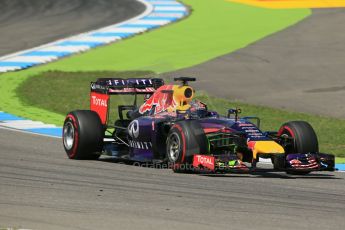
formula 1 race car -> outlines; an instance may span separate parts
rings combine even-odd
[[[274,169],[298,174],[306,174],[312,171],[334,171],[335,159],[332,154],[319,153],[317,137],[311,125],[304,121],[291,121],[283,124],[277,132],[264,132],[260,130],[260,119],[256,117],[240,117],[240,108],[229,109],[226,116],[221,116],[217,111],[210,111],[205,103],[194,99],[195,90],[187,83],[195,80],[195,78],[179,77],[174,80],[182,83],[178,85],[165,84],[162,79],[137,78],[131,79],[103,78],[91,83],[90,104],[90,110],[77,110],[69,113],[65,120],[63,128],[63,143],[65,151],[70,159],[98,159],[102,154],[137,162],[155,162],[166,163],[176,172],[188,172],[206,171],[211,173],[224,172],[251,172],[255,170],[259,158],[271,159]],[[114,124],[109,124],[110,95],[121,95],[133,95],[134,103],[130,105],[118,105],[118,118]],[[144,95],[144,102],[141,106],[137,106],[137,98],[140,94]]]

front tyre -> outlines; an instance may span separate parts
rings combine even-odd
[[[172,164],[174,172],[188,172],[192,171],[192,167],[193,159],[194,154],[208,154],[208,144],[206,136],[201,126],[197,121],[193,120],[185,120],[175,123],[171,128],[169,132],[167,137],[166,148],[166,155],[169,163]]]
[[[292,121],[286,123],[282,125],[278,132],[278,135],[282,137],[286,136],[287,137],[293,140],[293,144],[292,142],[289,146],[284,146],[287,154],[292,153],[314,153],[319,152],[318,141],[316,134],[314,130],[310,124],[304,121]]]
[[[282,125],[277,134],[283,139],[287,138],[293,141],[285,145],[283,144],[284,149],[286,154],[295,153],[307,154],[308,153],[315,153],[319,152],[319,146],[317,136],[314,130],[310,124],[304,121],[292,121],[286,123]],[[304,175],[310,173],[310,171],[290,171],[289,174],[293,174]]]
[[[96,112],[88,110],[78,110],[69,113],[66,117],[63,128],[63,145],[68,157],[71,159],[98,159],[102,150],[103,146],[104,128],[98,115]]]

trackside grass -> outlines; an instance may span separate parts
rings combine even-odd
[[[336,159],[336,163],[341,164],[345,164],[345,158],[341,157],[337,157]]]
[[[151,71],[103,72],[70,72],[50,71],[28,78],[17,90],[17,94],[27,106],[36,106],[63,117],[56,124],[61,126],[65,115],[70,111],[78,109],[89,109],[89,103],[90,83],[99,77],[110,76],[115,76],[124,78],[133,77],[158,77]],[[345,120],[343,120],[281,110],[235,102],[210,96],[206,93],[196,89],[197,93],[197,98],[208,104],[209,109],[215,110],[225,115],[228,108],[233,108],[238,107],[242,109],[242,116],[249,116],[253,115],[261,117],[263,130],[277,131],[284,122],[295,120],[304,120],[311,123],[318,135],[320,144],[321,151],[333,153],[340,157],[345,157],[344,149],[345,149],[344,141],[345,137]],[[116,105],[133,104],[133,96],[112,96],[111,113],[111,120],[114,121],[117,116]],[[35,87],[40,87],[40,94],[35,93],[31,89]]]

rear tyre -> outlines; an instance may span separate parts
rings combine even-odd
[[[188,172],[192,171],[192,166],[193,158],[194,154],[208,154],[208,142],[205,134],[201,126],[197,121],[193,120],[186,120],[184,121],[178,122],[172,126],[168,134],[166,146],[167,145],[166,154],[168,161],[172,165],[174,172]]]
[[[63,145],[68,157],[71,159],[75,159],[82,160],[86,159],[95,160],[99,158],[103,147],[104,128],[98,115],[96,112],[88,110],[78,110],[69,113],[66,117],[63,128]]]
[[[304,121],[292,121],[286,123],[282,125],[278,132],[278,135],[281,136],[285,135],[293,140],[292,144],[284,146],[286,154],[293,153],[302,153],[302,154],[319,152],[319,148],[317,136],[314,130],[310,124]],[[303,175],[310,173],[310,171],[300,171],[302,172],[294,171],[289,171],[288,174]]]

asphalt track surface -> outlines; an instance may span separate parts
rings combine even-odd
[[[145,6],[134,0],[40,0],[0,0],[0,56],[30,48],[44,44],[73,35],[99,28],[129,19],[139,14],[145,10]]]
[[[224,175],[214,176],[183,174],[174,174],[170,169],[155,169],[123,164],[105,160],[95,161],[84,161],[68,160],[62,146],[61,140],[0,129],[0,226],[5,227],[19,227],[35,229],[232,229],[340,229],[345,223],[344,215],[345,211],[345,173],[316,173],[306,176],[289,176],[284,173],[258,173],[254,175]]]
[[[168,77],[183,76],[192,76],[197,78],[196,88],[205,90],[214,95],[232,100],[237,100],[248,103],[292,110],[341,118],[345,118],[345,83],[344,79],[345,73],[345,34],[344,30],[345,20],[345,8],[325,9],[314,10],[310,17],[287,29],[272,35],[236,52],[226,55],[196,66],[163,75]]]

